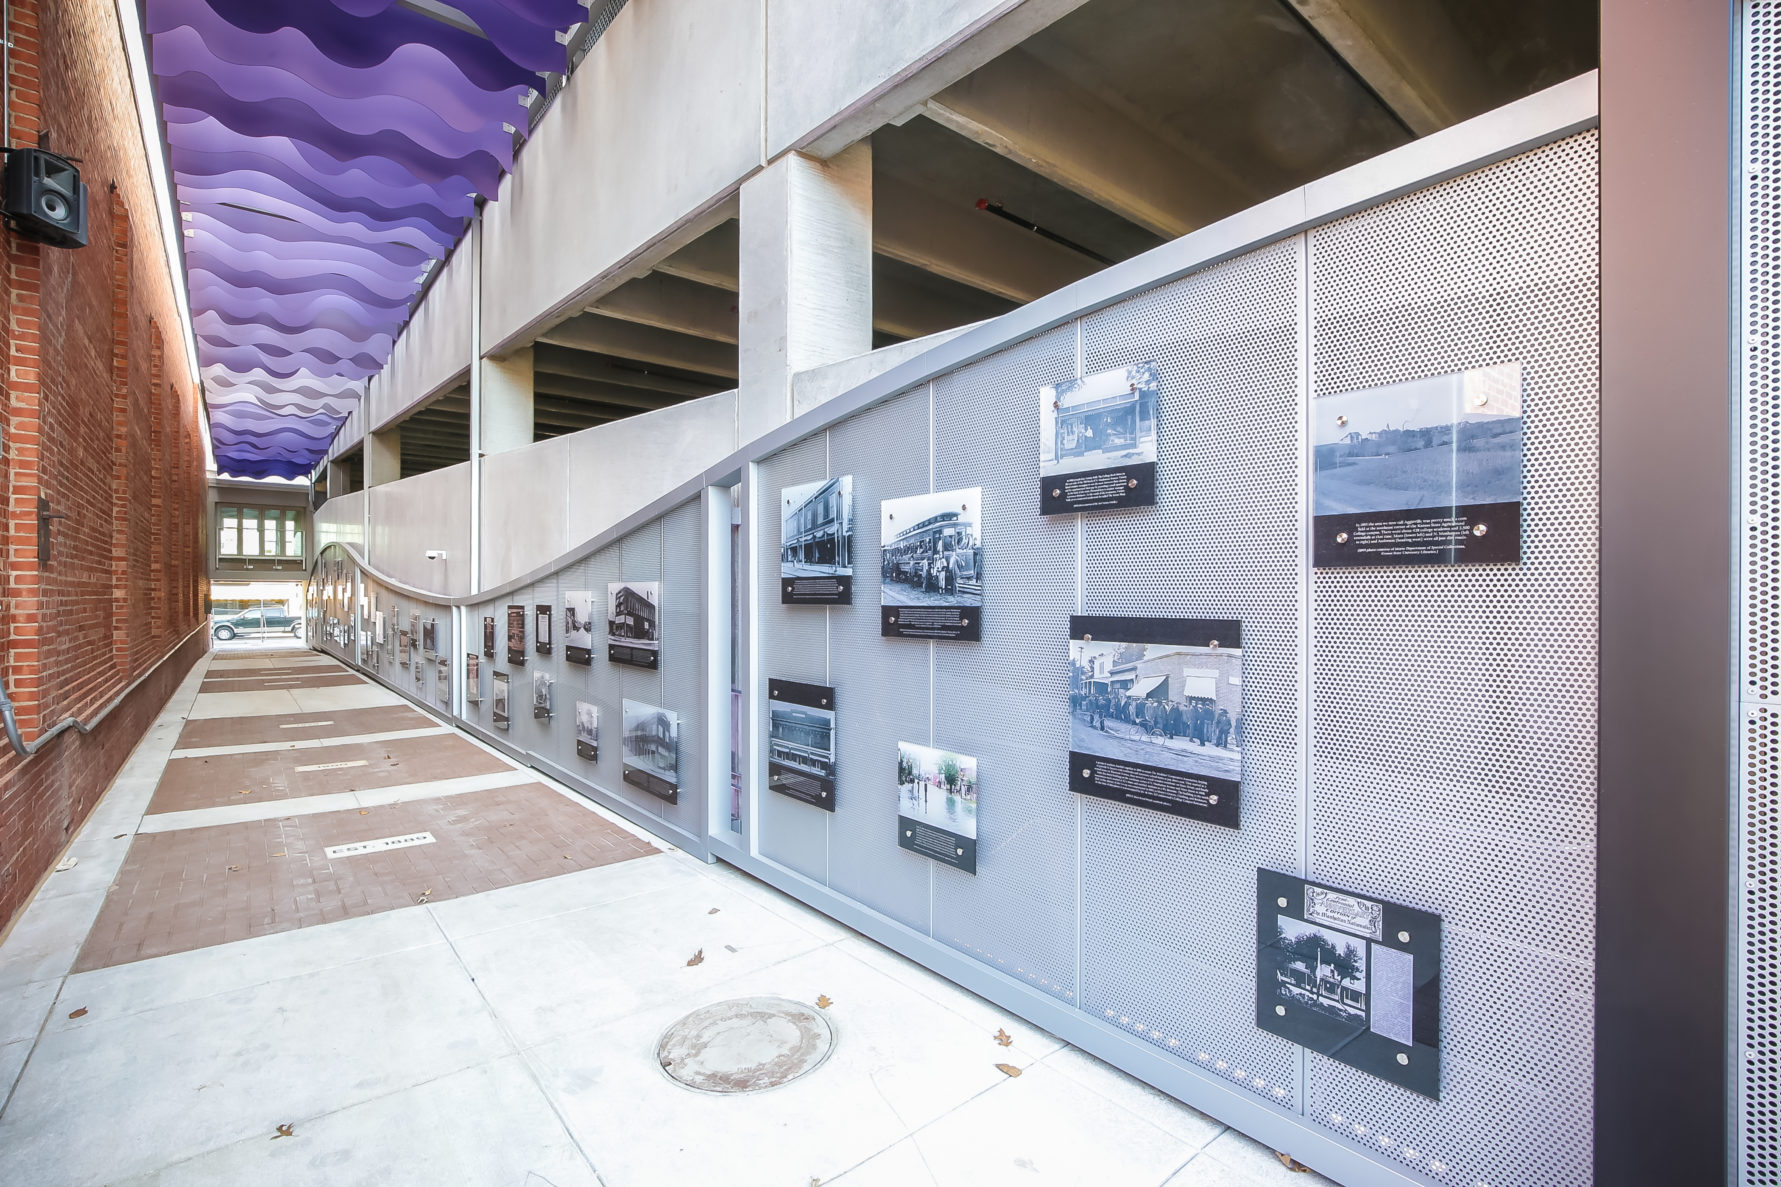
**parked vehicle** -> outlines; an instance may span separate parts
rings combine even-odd
[[[238,637],[259,638],[285,634],[302,636],[302,624],[299,618],[279,612],[251,610],[219,622],[213,629],[213,635],[217,640],[227,641]]]

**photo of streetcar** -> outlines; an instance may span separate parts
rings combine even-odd
[[[980,533],[981,489],[972,488],[884,501],[882,506],[881,597],[882,605],[978,606],[982,605],[984,554]]]

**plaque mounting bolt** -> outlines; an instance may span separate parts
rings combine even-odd
[[[1345,531],[1336,533],[1335,540],[1337,544],[1345,544],[1349,542],[1350,534]]]
[[[1474,524],[1471,530],[1472,534],[1476,537],[1484,537],[1488,532],[1488,525],[1484,523]]]
[[[1336,424],[1340,427],[1345,427],[1349,421],[1346,415],[1338,415],[1336,419]]]
[[[1410,942],[1410,932],[1401,930],[1397,934],[1398,940],[1402,943],[1406,943]]]
[[[1396,1057],[1398,1064],[1407,1066],[1410,1061],[1408,1054],[1399,1052]]]

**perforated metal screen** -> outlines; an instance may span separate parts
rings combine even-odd
[[[1781,198],[1775,179],[1781,168],[1777,99],[1781,94],[1781,2],[1752,0],[1743,6],[1743,227],[1742,298],[1744,328],[1742,438],[1743,541],[1740,623],[1744,744],[1742,748],[1739,833],[1740,1135],[1741,1181],[1759,1187],[1781,1186],[1781,353],[1775,346],[1781,313]]]
[[[1597,135],[1587,131],[1242,254],[1103,308],[871,406],[760,460],[747,484],[755,524],[758,705],[774,677],[834,686],[838,698],[836,813],[757,789],[748,802],[759,857],[913,929],[929,944],[963,954],[1368,1159],[1378,1172],[1453,1187],[1572,1187],[1590,1182],[1592,1122],[1597,523]],[[1525,387],[1524,553],[1520,564],[1315,571],[1308,564],[1308,402],[1318,395],[1505,362],[1521,363]],[[661,672],[609,665],[566,665],[561,647],[513,672],[514,726],[500,741],[619,800],[680,844],[704,834],[703,517],[695,499],[531,587],[465,610],[466,647],[480,651],[481,617],[497,618],[496,671],[505,668],[505,604],[551,603],[622,578],[663,581]],[[1242,619],[1245,750],[1241,829],[1229,830],[1069,793],[1067,627],[1072,612]],[[1443,916],[1442,1100],[1436,1102],[1303,1050],[1254,1026],[1256,868],[1278,869]],[[1036,399],[1049,382],[1154,360],[1161,379],[1158,506],[1078,517],[1038,515]],[[981,643],[880,638],[879,509],[884,499],[962,487],[981,487],[985,606]],[[1746,778],[1765,792],[1749,820],[1748,963],[1749,1101],[1762,1102],[1764,1183],[1781,1163],[1775,1116],[1781,1023],[1776,961],[1781,705],[1752,718]],[[978,871],[973,877],[897,848],[894,750],[898,740],[948,747],[979,759]],[[783,607],[778,597],[783,488],[844,474],[854,476],[854,603],[848,607]],[[680,712],[682,803],[670,807],[622,784],[618,735],[626,696]],[[1765,461],[1753,492],[1752,605],[1766,609],[1777,596],[1776,465]],[[600,762],[574,756],[572,702],[590,697],[603,708]],[[1752,691],[1781,697],[1781,641],[1764,634],[1750,645]],[[547,729],[529,717],[530,673],[542,666],[557,676],[556,718]],[[1781,439],[1781,395],[1751,419],[1764,451]],[[488,674],[466,720],[489,730]]]

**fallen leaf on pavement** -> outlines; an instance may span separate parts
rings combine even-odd
[[[277,1140],[277,1138],[294,1136],[294,1128],[292,1124],[287,1123],[278,1125],[273,1140]]]
[[[235,871],[239,871],[242,867],[238,864],[228,865],[227,869],[232,872]]]
[[[818,997],[815,1003],[818,1008],[825,1009],[829,1008],[833,1003],[825,994]]]
[[[1009,1077],[1019,1077],[1022,1073],[1021,1069],[1013,1065],[1005,1063],[997,1063],[995,1067]]]
[[[281,851],[270,855],[273,857],[283,857],[287,856],[287,852]]]
[[[1297,1173],[1309,1173],[1311,1168],[1299,1162],[1286,1153],[1276,1151],[1276,1156],[1288,1170]]]
[[[237,791],[237,794],[243,795],[252,794],[251,789],[242,789]]]
[[[999,1029],[994,1037],[996,1042],[1003,1047],[1008,1047],[1012,1045],[1013,1039],[1004,1029]]]
[[[719,913],[720,909],[715,907],[713,907],[708,911],[708,915],[713,914]]]
[[[689,967],[696,966],[704,962],[703,950],[699,949],[685,964]]]
[[[368,814],[368,810],[361,809],[359,814],[363,815]]]
[[[130,834],[119,834],[115,835],[113,839],[122,839],[128,836]]]
[[[69,1013],[68,1018],[75,1019],[85,1016],[88,1012],[87,1007],[80,1007]]]

